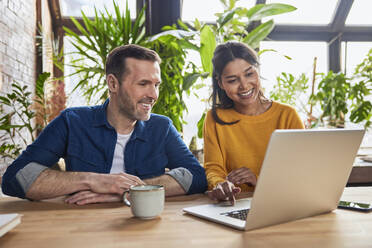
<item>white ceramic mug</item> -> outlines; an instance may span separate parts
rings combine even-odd
[[[132,186],[129,190],[124,193],[123,198],[125,205],[130,206],[133,215],[139,218],[146,219],[151,219],[156,217],[161,214],[164,208],[164,204],[165,196],[164,187],[161,185],[141,185],[137,186]],[[126,199],[128,194],[130,195],[130,200]]]

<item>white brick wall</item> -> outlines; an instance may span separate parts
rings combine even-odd
[[[35,41],[36,19],[36,0],[0,0],[0,92],[9,92],[11,82],[14,80],[28,85],[30,90],[34,91],[35,75]],[[2,158],[0,158],[0,176],[8,164],[9,163]]]

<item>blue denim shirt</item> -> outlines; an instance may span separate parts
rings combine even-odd
[[[64,158],[67,171],[110,173],[117,137],[116,131],[107,121],[106,109],[108,104],[109,99],[101,106],[70,108],[65,110],[48,125],[34,142],[7,168],[2,181],[2,189],[5,194],[25,198],[25,193],[16,178],[16,173],[30,163],[34,162],[49,167],[57,163],[60,158]],[[155,114],[151,114],[151,118],[147,121],[137,121],[136,125],[124,151],[125,169],[127,173],[137,176],[142,179],[151,178],[165,174],[165,169],[186,168],[192,175],[192,183],[187,193],[201,193],[208,189],[204,170],[186,146],[169,118]]]

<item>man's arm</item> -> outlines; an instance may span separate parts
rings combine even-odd
[[[172,176],[166,174],[161,176],[144,180],[145,183],[148,184],[159,185],[163,185],[165,190],[165,196],[170,196],[183,195],[187,193],[184,189]]]
[[[197,160],[187,147],[183,141],[180,135],[171,122],[169,128],[167,135],[165,143],[166,143],[166,152],[168,159],[168,167],[170,170],[170,172],[166,173],[179,183],[188,194],[201,193],[205,192],[207,188],[207,182],[205,173],[204,169]]]
[[[111,193],[121,195],[131,186],[134,185],[145,184],[138,177],[123,173],[117,174],[102,174],[86,172],[62,172],[49,169],[44,169],[40,174],[27,190],[26,195],[27,198],[35,200],[39,200],[51,198],[74,193],[80,191],[89,190],[96,193]]]

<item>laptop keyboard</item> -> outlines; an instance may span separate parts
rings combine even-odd
[[[243,209],[239,210],[235,210],[230,212],[222,213],[220,214],[222,215],[238,219],[245,221],[247,217],[247,215],[249,211],[249,209]]]

